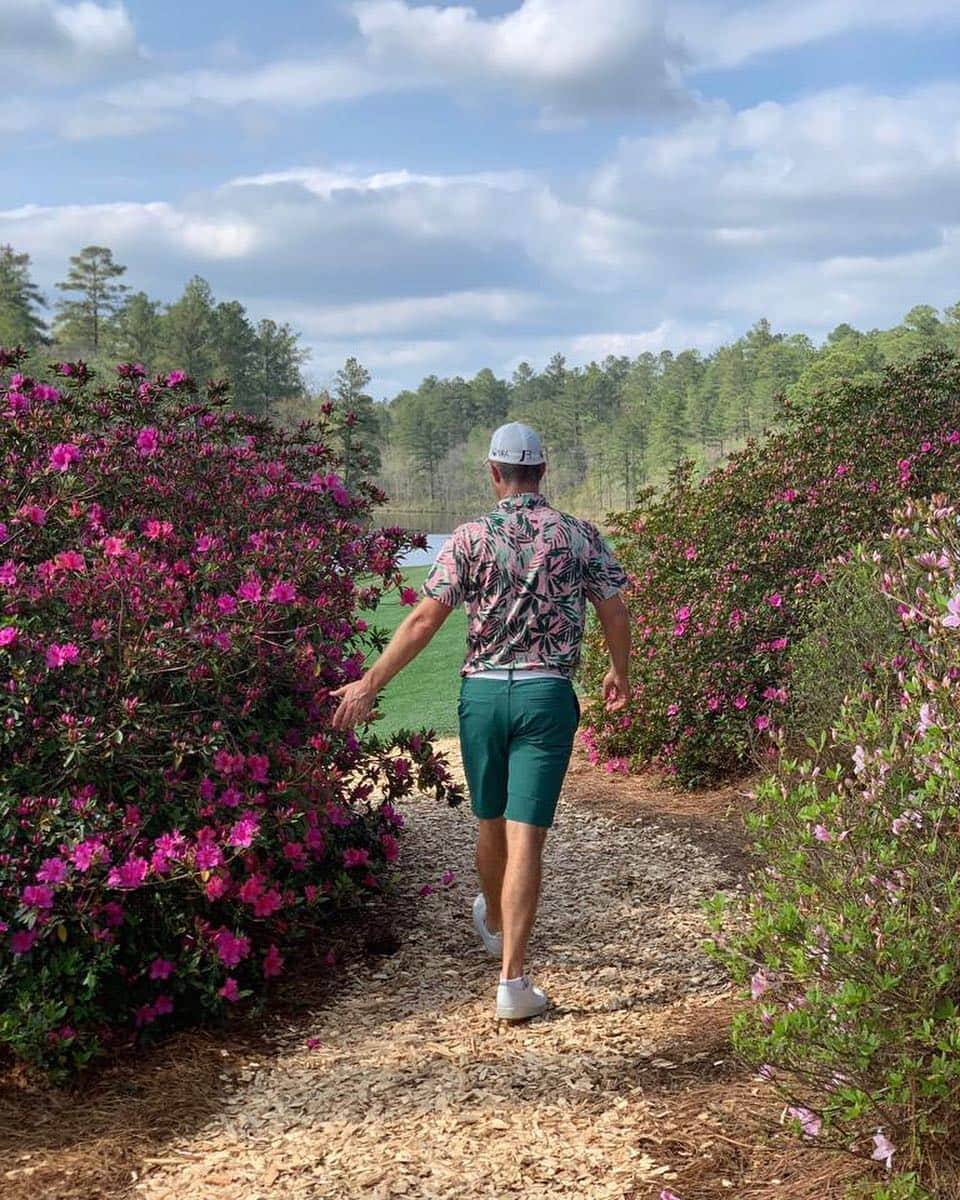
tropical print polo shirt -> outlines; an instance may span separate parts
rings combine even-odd
[[[541,494],[525,493],[503,499],[492,513],[458,527],[442,548],[423,586],[423,594],[451,608],[465,602],[468,618],[466,658],[461,673],[467,675],[490,669],[552,669],[569,676],[578,664],[585,621],[585,603],[608,599],[626,586],[627,576],[604,543],[595,525],[554,509]]]

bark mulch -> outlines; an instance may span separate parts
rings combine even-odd
[[[336,977],[296,981],[267,1037],[185,1035],[148,1056],[138,1077],[147,1092],[132,1099],[126,1118],[114,1088],[100,1082],[90,1134],[58,1141],[53,1128],[17,1143],[9,1126],[21,1110],[0,1108],[8,1133],[0,1138],[0,1194],[64,1199],[132,1196],[140,1200],[375,1200],[444,1200],[515,1196],[587,1200],[656,1200],[665,1187],[684,1200],[838,1200],[860,1164],[807,1150],[780,1131],[768,1089],[731,1060],[728,1025],[737,1002],[722,972],[700,949],[707,929],[700,903],[718,890],[736,888],[745,859],[735,814],[745,799],[737,788],[682,797],[664,794],[647,781],[604,776],[578,757],[572,765],[557,821],[547,844],[543,899],[531,949],[532,972],[553,1000],[548,1015],[522,1025],[497,1024],[492,1013],[498,965],[486,957],[471,927],[473,822],[467,809],[448,810],[421,798],[409,805],[403,890],[369,918]]]

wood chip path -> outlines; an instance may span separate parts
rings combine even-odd
[[[522,1025],[497,1024],[492,1015],[498,966],[485,955],[471,927],[474,823],[467,809],[449,810],[422,799],[409,805],[405,853],[406,928],[397,928],[398,952],[345,967],[341,983],[299,1028],[287,1029],[275,1054],[240,1063],[221,1109],[203,1126],[142,1165],[134,1192],[145,1200],[389,1200],[465,1200],[500,1197],[656,1200],[694,1153],[677,1128],[663,1097],[693,1073],[708,1080],[726,1072],[725,1017],[714,1022],[717,1037],[704,1036],[712,1009],[719,1017],[730,993],[722,972],[699,949],[706,930],[700,901],[736,881],[721,851],[698,843],[682,827],[646,816],[612,819],[589,803],[591,772],[581,766],[571,775],[546,852],[543,900],[531,948],[532,972],[553,1000],[550,1014]],[[440,882],[446,870],[456,873],[449,887]]]

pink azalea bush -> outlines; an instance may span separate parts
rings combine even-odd
[[[324,423],[289,433],[229,410],[218,388],[201,397],[181,371],[151,382],[138,366],[122,365],[112,386],[94,389],[82,364],[64,364],[54,386],[25,375],[17,354],[0,354],[0,879],[0,1040],[29,1061],[64,1069],[86,1062],[104,1046],[225,1009],[279,976],[297,941],[342,906],[381,888],[398,855],[399,799],[420,787],[456,802],[460,796],[425,734],[402,734],[391,742],[331,730],[332,689],[357,676],[375,636],[359,613],[399,580],[396,561],[410,542],[402,530],[370,530],[371,505],[383,498],[367,483],[349,492],[338,474]]]
[[[716,906],[717,951],[753,999],[734,1030],[737,1049],[779,1087],[800,1132],[820,1142],[857,1151],[903,1177],[885,1196],[940,1195],[937,1179],[955,1178],[960,1164],[954,1129],[960,1102],[960,963],[956,951],[960,916],[960,590],[960,509],[943,497],[904,506],[877,557],[863,555],[879,592],[901,619],[901,645],[886,663],[873,666],[837,716],[825,760],[787,761],[760,787],[758,813],[750,820],[763,867],[741,900]]]
[[[668,492],[655,499],[647,492],[636,509],[615,517],[617,551],[631,578],[633,704],[628,714],[599,715],[583,731],[591,757],[600,762],[652,763],[690,785],[737,767],[782,724],[790,701],[790,667],[792,643],[808,628],[810,610],[836,559],[883,531],[894,508],[907,497],[960,489],[960,362],[943,354],[889,370],[879,383],[843,384],[801,410],[786,410],[787,429],[761,444],[752,444],[700,484],[693,482],[688,468],[679,469]],[[598,685],[606,663],[598,632],[591,635],[587,672]]]

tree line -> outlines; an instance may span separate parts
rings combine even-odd
[[[862,380],[879,378],[888,362],[905,362],[937,346],[960,352],[960,303],[939,312],[929,305],[914,306],[895,328],[862,332],[847,324],[837,325],[820,347],[804,334],[774,333],[768,320],[760,320],[742,337],[705,355],[694,349],[609,357],[585,366],[571,366],[557,353],[539,373],[524,361],[507,380],[486,368],[470,379],[427,376],[415,390],[406,390],[378,407],[382,484],[396,507],[414,510],[468,510],[490,499],[483,465],[491,430],[505,420],[523,420],[541,430],[548,448],[550,494],[596,517],[632,506],[639,489],[662,483],[679,460],[690,459],[705,472],[749,439],[777,426],[783,414],[782,396],[799,405],[821,388],[843,378]]]
[[[65,278],[56,284],[60,297],[53,307],[52,321],[46,319],[47,300],[30,277],[30,256],[6,245],[0,246],[0,346],[20,345],[59,359],[82,358],[95,368],[108,371],[117,361],[140,361],[149,373],[181,368],[200,380],[226,378],[236,405],[246,411],[261,413],[302,397],[306,390],[301,370],[309,354],[291,326],[266,319],[253,323],[238,300],[217,301],[208,282],[197,275],[188,281],[180,298],[166,305],[123,283],[127,268],[116,261],[110,248],[90,244],[70,259]]]
[[[819,347],[806,335],[777,332],[762,318],[742,337],[707,354],[691,349],[608,358],[574,367],[558,352],[540,372],[524,361],[505,379],[486,367],[471,378],[426,376],[418,386],[377,402],[370,393],[371,374],[351,357],[325,390],[309,393],[301,371],[309,354],[292,328],[268,319],[252,322],[238,301],[217,301],[207,281],[193,276],[178,299],[167,306],[123,284],[126,270],[106,247],[87,246],[71,259],[50,324],[45,318],[46,301],[30,277],[30,258],[8,246],[0,246],[0,345],[20,344],[57,358],[81,357],[104,371],[120,360],[141,361],[149,372],[182,368],[197,379],[227,378],[235,405],[290,425],[326,414],[349,480],[375,474],[394,508],[428,513],[469,511],[490,501],[484,464],[491,430],[506,420],[523,420],[543,434],[550,459],[549,488],[551,496],[594,517],[631,507],[639,490],[663,482],[677,462],[691,458],[702,472],[781,419],[781,394],[797,404],[838,379],[878,379],[885,367],[939,346],[960,353],[960,302],[940,312],[929,304],[916,306],[892,329],[863,332],[846,323],[836,327]]]

